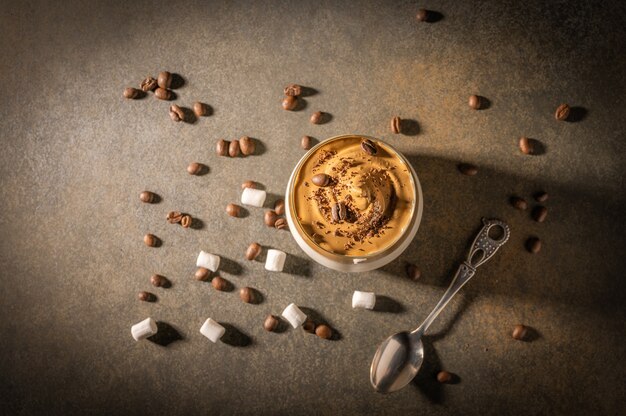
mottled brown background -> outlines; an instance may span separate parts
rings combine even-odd
[[[626,8],[623,2],[446,1],[424,4],[444,17],[430,24],[415,22],[418,2],[330,1],[302,2],[2,1],[0,7],[0,284],[0,413],[9,415],[138,414],[620,414],[624,392],[625,269],[624,172],[626,109]],[[252,209],[244,220],[226,217],[223,207],[240,196],[240,183],[249,178],[263,183],[274,199],[285,187],[289,173],[302,154],[299,139],[305,133],[319,140],[341,133],[361,133],[382,137],[410,156],[424,188],[424,219],[414,243],[400,259],[379,271],[354,275],[332,272],[307,260],[288,233],[265,229],[261,209]],[[379,343],[395,331],[415,327],[438,301],[483,216],[497,216],[511,223],[512,239],[451,303],[432,328],[426,342],[427,360],[416,381],[400,392],[385,396],[374,393],[367,378],[370,361]],[[177,92],[181,106],[201,99],[212,106],[214,114],[193,124],[171,123],[165,101],[122,99],[122,89],[164,69],[181,74],[186,83]],[[291,329],[279,334],[262,331],[265,314],[278,313],[292,301],[334,326],[341,339],[328,342]],[[219,293],[192,278],[196,254],[201,248],[227,257],[222,275],[237,287],[252,285],[265,296],[261,305],[242,304],[235,292]],[[246,245],[254,241],[289,252],[288,273],[272,274],[242,258]],[[512,193],[529,196],[539,188],[550,192],[548,221],[540,225],[506,203]],[[261,155],[235,160],[215,156],[215,140],[247,134],[262,142]],[[149,315],[169,326],[169,345],[133,341],[129,327]],[[318,91],[300,112],[288,113],[279,107],[284,84],[295,81]],[[385,311],[353,311],[349,301],[355,288],[387,296]],[[150,289],[149,276],[156,271],[170,278],[174,287],[156,290],[159,302],[150,304],[135,301],[138,290]],[[197,332],[207,316],[230,325],[225,342],[212,344]],[[204,223],[202,230],[188,230],[168,225],[163,218],[171,208],[189,212]],[[546,153],[532,158],[521,155],[515,144],[522,134],[543,142]],[[519,321],[536,328],[540,336],[528,344],[510,339],[510,330]],[[390,135],[388,125],[393,114],[417,122],[410,135]],[[563,101],[577,107],[576,122],[555,122],[552,112]],[[474,92],[490,98],[491,108],[477,112],[467,108],[467,97]],[[458,384],[441,386],[432,380],[441,367],[459,375]],[[402,277],[405,261],[416,261],[424,276],[417,283]],[[523,242],[532,234],[545,241],[542,253],[533,256],[524,251]],[[207,164],[211,171],[202,177],[189,177],[184,169],[193,159]],[[333,115],[331,123],[314,127],[307,121],[311,112],[320,109]],[[460,176],[454,167],[461,160],[481,166],[477,177]],[[159,193],[162,203],[141,205],[137,194],[146,188]],[[145,232],[156,233],[165,242],[158,250],[145,247],[141,240]]]

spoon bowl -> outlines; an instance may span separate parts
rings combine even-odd
[[[424,356],[424,348],[420,337],[416,337],[412,334],[407,332],[399,332],[386,339],[379,347],[373,359],[370,371],[370,381],[375,390],[381,393],[388,393],[396,391],[407,385],[415,376],[419,370],[422,364]]]

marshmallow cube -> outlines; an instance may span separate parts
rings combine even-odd
[[[352,307],[355,308],[373,309],[375,305],[376,299],[375,293],[371,292],[354,291],[352,299]]]
[[[139,341],[149,337],[157,333],[157,325],[155,320],[150,317],[136,324],[131,327],[131,333],[133,337],[136,341]]]
[[[266,191],[257,189],[249,188],[245,188],[242,193],[241,200],[241,204],[248,205],[256,207],[263,207],[266,197]]]
[[[291,324],[293,328],[296,328],[304,323],[307,317],[305,313],[300,310],[293,302],[286,307],[282,313],[282,316]]]
[[[265,269],[269,271],[282,272],[285,263],[286,257],[286,253],[279,250],[269,249],[267,252],[265,267]]]
[[[202,251],[201,251],[198,256],[196,263],[196,266],[205,268],[213,272],[217,272],[220,262],[220,257],[216,255]]]
[[[204,323],[200,329],[200,333],[206,337],[214,343],[218,341],[225,333],[225,328],[221,325],[209,317]]]

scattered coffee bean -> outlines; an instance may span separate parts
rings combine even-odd
[[[138,294],[138,299],[142,301],[148,302],[152,302],[156,297],[152,294],[150,292],[144,291],[140,291]]]
[[[246,303],[253,303],[254,299],[254,294],[253,290],[248,287],[244,287],[240,289],[239,294],[241,300]]]
[[[148,246],[151,247],[153,247],[157,246],[158,243],[158,239],[155,235],[151,234],[146,234],[143,239],[144,243]]]
[[[155,90],[156,89],[158,85],[157,80],[150,76],[148,76],[142,81],[140,86],[142,90],[146,92]]]
[[[361,149],[367,154],[371,156],[376,155],[377,153],[377,148],[375,144],[375,143],[368,139],[363,139],[361,142]]]
[[[256,183],[253,181],[249,180],[242,183],[241,189],[245,189],[247,188],[256,189]]]
[[[332,219],[336,222],[342,221],[346,219],[347,215],[347,211],[346,206],[343,202],[339,202],[332,205],[331,212]]]
[[[480,97],[476,95],[471,95],[469,98],[468,103],[471,108],[476,110],[479,109],[480,109],[481,103]]]
[[[521,324],[517,324],[514,328],[512,334],[513,339],[523,341],[526,337],[528,334],[528,328],[525,326]]]
[[[177,105],[176,106],[175,104],[170,106],[169,113],[171,119],[176,122],[184,121],[185,119],[185,114],[183,110]]]
[[[275,225],[275,228],[280,230],[285,229],[288,227],[287,221],[283,218],[278,218],[275,222],[274,227]]]
[[[556,109],[555,114],[555,116],[556,120],[561,121],[567,120],[569,116],[570,112],[570,106],[567,104],[562,104]]]
[[[153,274],[150,279],[151,284],[156,287],[163,287],[167,286],[169,282],[168,281],[165,277],[158,274]]]
[[[264,223],[269,227],[275,227],[275,224],[278,218],[278,216],[275,211],[271,210],[267,210],[264,215]]]
[[[295,84],[291,84],[284,88],[284,94],[287,96],[292,96],[296,97],[301,95],[302,89],[300,85]]]
[[[330,339],[332,336],[332,331],[330,327],[326,325],[322,324],[318,326],[317,326],[315,330],[316,335],[321,338],[326,339]]]
[[[174,224],[179,223],[182,221],[183,215],[181,212],[177,211],[172,211],[167,214],[166,220],[171,224]]]
[[[214,288],[219,291],[223,291],[227,289],[228,287],[228,282],[220,276],[216,276],[212,279],[211,283]]]
[[[420,8],[417,13],[416,16],[417,20],[421,22],[426,22],[428,19],[428,10],[424,9],[425,8]]]
[[[297,106],[298,102],[296,97],[292,96],[285,96],[285,97],[282,102],[282,106],[284,110],[291,111],[293,111]]]
[[[391,119],[391,129],[392,133],[397,134],[399,134],[401,130],[401,118],[397,116],[396,116]]]
[[[160,87],[155,90],[155,97],[162,100],[169,100],[171,97],[171,91],[167,89],[161,88]]]
[[[283,199],[279,199],[275,202],[274,207],[274,211],[275,211],[277,215],[284,215],[285,211],[285,203]]]
[[[129,88],[125,88],[123,95],[125,98],[130,99],[134,99],[138,97],[140,93],[139,90],[131,87],[127,87]]]
[[[545,221],[548,213],[547,207],[539,205],[533,209],[533,211],[532,215],[534,220],[541,223]]]
[[[324,116],[324,115],[322,112],[318,111],[312,114],[310,118],[310,122],[313,124],[318,124],[322,123]]]
[[[166,71],[163,71],[158,74],[158,77],[157,82],[159,87],[164,89],[168,89],[171,87],[172,81],[173,78],[171,73]]]
[[[144,191],[140,193],[140,200],[145,203],[152,203],[156,201],[157,197],[155,194],[149,191]]]
[[[228,204],[226,208],[226,212],[229,213],[227,214],[233,217],[237,217],[239,216],[241,212],[241,207],[238,205],[234,204],[230,203],[232,204]]]
[[[316,326],[314,322],[310,319],[306,319],[304,323],[303,322],[302,327],[305,332],[313,334],[315,331]]]
[[[194,114],[198,117],[202,117],[206,115],[207,115],[208,110],[207,106],[203,103],[199,102],[194,102],[193,107]]]
[[[191,225],[193,221],[191,216],[189,215],[184,215],[181,220],[181,222],[180,222],[183,228],[189,228]]]
[[[458,165],[458,170],[463,174],[469,176],[473,176],[477,174],[478,172],[478,168],[474,165],[467,163],[461,163],[459,164]]]
[[[312,140],[310,136],[306,136],[306,135],[302,137],[301,142],[301,147],[306,150],[310,149],[312,144]]]
[[[261,245],[255,242],[251,244],[250,244],[245,253],[245,256],[247,260],[251,261],[255,259],[260,255],[261,251]]]
[[[407,277],[413,280],[419,280],[421,276],[421,272],[417,267],[416,265],[408,262],[405,269]]]
[[[264,329],[269,332],[273,331],[277,329],[279,324],[279,320],[274,316],[270,314],[266,318],[263,325]]]
[[[312,183],[317,186],[322,187],[328,186],[329,185],[331,181],[331,177],[330,176],[326,174],[321,173],[314,175],[311,179]]]
[[[193,162],[189,164],[187,168],[187,172],[191,175],[197,175],[201,173],[203,169],[203,165],[201,163],[195,162]]]
[[[540,192],[535,193],[534,197],[536,201],[540,202],[544,202],[548,200],[548,193],[544,191],[540,191]]]
[[[533,236],[526,241],[526,248],[529,252],[533,254],[537,254],[541,249],[542,244],[540,239]]]
[[[447,371],[440,371],[437,375],[437,381],[440,383],[448,383],[453,380],[452,379],[453,377],[451,373]]]
[[[216,153],[220,156],[227,156],[228,154],[229,146],[229,142],[223,139],[221,139],[217,142],[216,149]]]
[[[256,146],[254,140],[247,136],[244,136],[239,139],[239,144],[241,149],[241,153],[246,156],[249,155],[253,154],[255,151]]]
[[[511,205],[515,208],[519,210],[526,210],[528,207],[527,201],[522,198],[517,196],[513,196],[510,200]]]
[[[522,153],[528,155],[529,155],[533,154],[535,150],[534,147],[534,142],[530,139],[526,137],[521,137],[519,141],[519,147]]]
[[[199,281],[206,281],[208,278],[210,274],[209,270],[203,267],[199,267],[194,274],[195,279]]]
[[[229,145],[228,153],[230,157],[235,157],[239,156],[240,152],[240,146],[239,141],[235,139],[236,140],[231,141]]]

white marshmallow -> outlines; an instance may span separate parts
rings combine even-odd
[[[242,193],[241,200],[242,204],[247,205],[258,207],[263,207],[266,197],[266,191],[257,189],[249,188],[245,188]]]
[[[202,251],[201,251],[198,256],[196,263],[196,266],[205,268],[213,272],[217,271],[220,263],[220,257],[216,255]]]
[[[221,325],[209,317],[204,323],[200,329],[200,333],[202,334],[214,343],[218,341],[225,333],[225,328]]]
[[[293,328],[296,328],[304,323],[307,317],[305,313],[300,310],[293,302],[286,307],[282,313],[282,316],[291,324]]]
[[[136,324],[131,327],[131,333],[133,337],[136,341],[139,341],[149,337],[157,333],[157,325],[154,319],[150,318],[150,317]]]
[[[286,253],[279,250],[269,249],[267,252],[265,267],[266,270],[271,271],[282,272],[286,259]]]
[[[352,307],[357,308],[374,309],[375,304],[376,300],[376,296],[375,293],[371,292],[354,291],[352,299]]]

